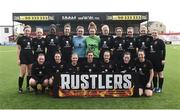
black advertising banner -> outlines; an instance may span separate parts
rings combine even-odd
[[[86,73],[78,74],[65,74],[65,73],[60,75],[59,84],[58,96],[61,97],[128,97],[133,95],[134,88],[133,79],[131,73],[115,73],[97,74],[84,74]]]

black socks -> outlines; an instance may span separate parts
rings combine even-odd
[[[18,82],[19,89],[21,89],[23,84],[24,77],[19,77]]]

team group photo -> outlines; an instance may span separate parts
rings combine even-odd
[[[79,25],[77,26],[75,35],[71,35],[71,24],[64,24],[64,31],[62,36],[58,36],[56,30],[56,25],[53,24],[49,26],[49,32],[47,36],[43,37],[43,28],[36,28],[36,35],[32,37],[31,34],[31,26],[27,25],[23,28],[24,33],[22,36],[17,38],[17,54],[17,61],[20,67],[20,75],[18,81],[18,91],[20,94],[24,92],[22,86],[25,75],[26,77],[26,91],[31,91],[30,88],[33,88],[33,91],[37,93],[38,91],[37,86],[40,87],[42,94],[46,90],[52,90],[58,85],[58,81],[54,81],[54,79],[59,79],[60,74],[64,73],[73,74],[79,74],[84,73],[88,74],[95,73],[101,73],[105,74],[112,73],[131,73],[133,76],[133,81],[135,86],[134,91],[135,96],[151,96],[155,93],[162,93],[163,81],[164,81],[163,72],[165,61],[165,56],[166,54],[164,41],[158,38],[158,31],[154,29],[149,34],[147,27],[144,26],[140,27],[140,32],[139,36],[134,36],[134,31],[133,27],[128,27],[125,34],[122,27],[116,27],[114,30],[115,35],[113,36],[109,34],[109,26],[105,24],[101,26],[101,34],[97,34],[97,26],[94,22],[90,22],[88,28],[88,35],[84,35],[84,27]]]
[[[21,2],[7,0],[0,3],[0,11],[2,16],[0,18],[0,109],[180,109],[180,85],[179,75],[180,38],[179,21],[180,17],[178,14],[179,3],[177,0],[173,1],[168,0],[164,1],[148,1],[128,0],[124,1],[120,0],[116,1],[99,1],[95,0],[87,1],[80,0],[72,1],[60,1],[56,0],[50,1],[45,0],[41,1],[34,0]]]

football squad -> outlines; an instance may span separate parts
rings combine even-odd
[[[139,35],[134,36],[134,28],[129,26],[125,32],[124,32],[122,27],[118,26],[114,29],[114,35],[109,34],[110,26],[105,24],[99,27],[94,22],[90,22],[87,28],[89,33],[85,35],[85,27],[77,24],[76,30],[76,34],[71,34],[72,27],[68,23],[64,25],[63,35],[59,36],[57,33],[57,27],[53,24],[50,25],[48,34],[44,37],[43,28],[39,27],[36,28],[36,35],[32,37],[32,30],[30,25],[26,25],[24,28],[24,34],[17,38],[17,61],[20,68],[20,72],[18,80],[18,93],[20,94],[24,93],[23,84],[25,76],[27,76],[26,83],[26,92],[33,92],[36,94],[42,94],[47,93],[55,97],[114,97],[145,96],[153,96],[153,93],[161,93],[163,89],[163,84],[164,80],[163,71],[164,68],[166,51],[164,41],[158,38],[158,32],[155,28],[149,33],[146,26],[141,26],[139,29]],[[97,27],[101,28],[101,34],[97,34]]]

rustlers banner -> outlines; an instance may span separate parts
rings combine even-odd
[[[134,86],[133,82],[133,78],[131,73],[109,73],[87,74],[83,73],[79,74],[67,74],[63,73],[65,74],[60,74],[59,85],[58,92],[57,93],[59,97],[128,97],[133,95]]]

